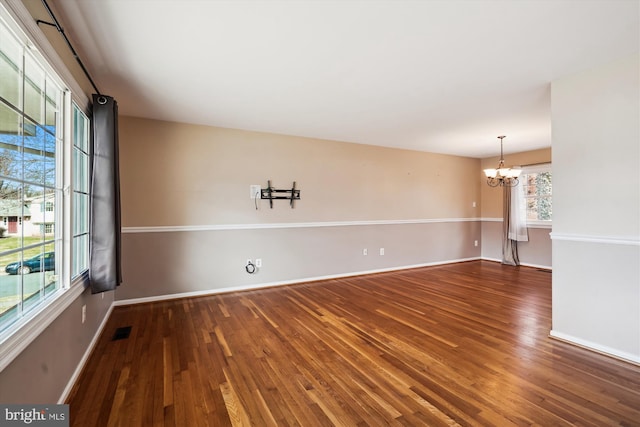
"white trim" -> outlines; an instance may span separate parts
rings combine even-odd
[[[525,262],[521,262],[520,265],[522,266],[540,269],[551,270],[552,270],[552,266],[543,265],[527,263]]]
[[[79,362],[75,370],[58,400],[58,404],[64,404],[90,356],[100,337],[109,319],[115,305],[112,303],[103,318],[101,323],[95,333],[83,356]]]
[[[203,296],[219,294],[239,291],[250,290],[287,285],[317,281],[379,273],[384,272],[397,271],[416,268],[472,261],[480,259],[479,257],[468,258],[418,264],[355,272],[313,277],[295,279],[283,281],[254,284],[232,286],[221,288],[180,293],[130,299],[114,301],[113,306],[119,306],[137,304],[183,298]]]
[[[174,232],[203,231],[240,230],[273,229],[306,228],[325,227],[357,226],[376,225],[426,224],[433,223],[443,223],[476,222],[481,220],[478,218],[446,218],[444,219],[420,219],[398,220],[345,221],[319,222],[289,223],[268,223],[246,224],[222,224],[200,225],[172,226],[123,227],[121,232],[126,234],[131,233]]]
[[[552,222],[550,221],[540,221],[536,220],[536,221],[529,220],[528,222],[527,220],[527,228],[532,228],[539,229],[537,228],[546,229],[551,229],[552,227]],[[504,219],[500,218],[480,218],[480,221],[485,222],[498,222],[502,223]]]
[[[552,270],[551,266],[542,265],[527,263],[520,263],[521,266],[550,270]],[[502,260],[488,257],[482,257],[479,259],[483,260],[495,262],[500,263],[502,263]]]
[[[16,325],[12,325],[8,336],[4,338],[0,344],[0,372],[5,368],[41,333],[83,293],[85,289],[85,285],[80,284],[72,286],[67,290],[63,290],[57,291],[61,294],[42,304],[35,314],[30,314],[20,319]]]
[[[636,246],[640,246],[640,239],[637,237],[624,237],[612,236],[590,235],[560,233],[552,232],[550,236],[552,240],[563,241],[582,242],[604,244],[627,245]]]
[[[385,225],[421,224],[444,223],[477,222],[503,222],[502,218],[438,218],[436,219],[383,220],[355,221],[338,221],[316,222],[290,223],[265,223],[243,224],[215,224],[193,225],[152,226],[122,227],[121,231],[125,234],[169,232],[215,231],[240,230],[275,229],[306,228],[329,227],[356,226]],[[546,229],[552,229],[552,223],[538,221],[527,223],[527,228]]]
[[[638,365],[640,365],[640,355],[629,353],[579,338],[557,331],[551,330],[549,334],[551,338],[584,348],[608,356]]]
[[[527,228],[536,229],[552,229],[552,225],[551,221],[545,221],[535,220],[537,221],[528,220],[526,223]]]

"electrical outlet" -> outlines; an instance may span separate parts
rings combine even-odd
[[[253,199],[260,198],[261,186],[259,185],[250,185],[250,198]]]
[[[476,239],[474,242],[474,246],[477,247],[478,246],[478,242]]]
[[[258,268],[261,268],[262,266],[262,260],[259,258],[257,258],[255,262],[255,266]]]
[[[385,253],[385,249],[384,248],[380,248],[379,252],[382,257]]]
[[[82,322],[84,325],[86,318],[86,305],[83,305],[82,308]]]
[[[475,208],[476,206],[476,202],[474,202],[476,201],[472,202],[472,207]]]
[[[368,251],[367,248],[364,248],[362,252],[363,255],[366,256],[368,255]]]

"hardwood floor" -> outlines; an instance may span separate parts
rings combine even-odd
[[[551,327],[551,273],[535,269],[507,267],[493,262],[477,261],[266,289],[114,308],[104,332],[69,398],[72,426],[302,425],[376,426],[385,425],[494,425],[594,425],[640,425],[640,367],[547,338]],[[130,338],[111,341],[117,327],[132,326]]]

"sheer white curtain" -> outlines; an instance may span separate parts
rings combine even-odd
[[[508,235],[509,239],[516,241],[528,241],[528,233],[526,219],[527,212],[525,194],[525,188],[526,186],[524,182],[520,182],[517,186],[511,188],[511,195],[509,215],[509,228]]]
[[[524,196],[525,184],[522,182],[514,187],[503,186],[503,228],[502,251],[502,264],[517,266],[520,265],[518,253],[518,241],[528,241],[528,236],[526,224],[526,201]]]

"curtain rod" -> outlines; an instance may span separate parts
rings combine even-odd
[[[73,47],[69,39],[60,25],[58,21],[46,0],[42,0],[43,4],[54,23],[48,22],[41,20],[36,20],[37,25],[44,24],[55,27],[60,34],[62,35],[68,46],[73,55],[91,84],[98,95],[102,95],[90,75],[88,71],[81,60],[79,56]]]

